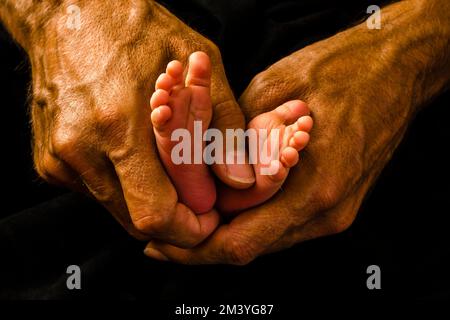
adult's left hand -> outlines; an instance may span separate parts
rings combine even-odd
[[[241,98],[240,103],[248,119],[270,110],[288,100],[301,99],[308,103],[315,121],[310,144],[304,152],[302,161],[298,167],[292,169],[283,190],[263,206],[252,209],[237,216],[228,224],[221,226],[203,243],[192,249],[182,249],[160,242],[153,241],[147,246],[154,249],[145,253],[156,258],[191,264],[210,263],[246,264],[262,254],[283,249],[306,240],[343,231],[351,225],[367,192],[391,157],[415,113],[434,96],[443,90],[450,83],[450,36],[450,10],[448,0],[425,1],[418,0],[400,2],[383,9],[383,26],[381,30],[370,30],[363,24],[296,52],[278,62],[265,71],[256,76]],[[153,255],[156,249],[163,255]]]

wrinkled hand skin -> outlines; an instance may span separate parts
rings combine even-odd
[[[309,144],[302,156],[299,166],[292,169],[287,181],[280,192],[270,201],[262,206],[240,214],[232,220],[230,224],[221,226],[206,242],[189,251],[155,241],[149,244],[149,256],[190,264],[213,263],[247,264],[259,255],[284,249],[303,241],[343,231],[351,225],[365,196],[391,157],[416,112],[449,84],[450,70],[449,20],[443,19],[437,4],[449,7],[445,1],[435,2],[435,6],[423,5],[422,1],[405,1],[383,9],[383,30],[368,30],[365,23],[298,51],[276,63],[255,77],[240,99],[240,103],[248,120],[289,100],[298,99],[306,101],[311,109],[315,124]],[[424,19],[424,11],[428,14],[430,20]],[[159,251],[159,256],[154,255],[155,250]],[[422,21],[418,25],[411,21]]]
[[[67,28],[66,1],[23,1],[19,3],[7,0],[0,5],[0,17],[16,39],[28,53],[32,68],[32,103],[31,112],[34,137],[34,158],[37,171],[45,180],[88,193],[104,205],[133,236],[140,239],[158,238],[182,247],[190,247],[202,241],[216,228],[219,220],[217,212],[213,211],[198,217],[185,206],[177,202],[177,195],[158,158],[151,126],[149,101],[157,76],[164,71],[167,63],[175,59],[185,63],[191,53],[200,50],[210,54],[213,66],[212,92],[214,111],[213,126],[219,129],[245,127],[245,120],[228,85],[218,49],[214,44],[188,27],[160,5],[152,1],[77,1],[81,15],[81,26],[79,30]],[[216,168],[220,176],[222,168]]]

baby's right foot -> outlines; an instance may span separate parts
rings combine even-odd
[[[254,166],[256,182],[251,188],[244,190],[236,190],[225,186],[219,192],[219,196],[217,205],[221,213],[232,213],[244,210],[258,205],[270,199],[281,187],[288,175],[290,168],[297,164],[299,160],[299,156],[298,152],[305,148],[309,141],[309,132],[313,125],[312,119],[309,115],[309,109],[305,103],[299,100],[294,100],[285,103],[274,110],[260,115],[254,118],[248,125],[248,129],[255,129],[257,133],[261,128],[267,132],[267,137],[276,130],[278,130],[279,136],[278,145],[278,158],[274,158],[274,155],[270,155],[271,162],[265,165],[261,163],[261,158],[258,156],[258,161]],[[273,141],[268,138],[263,144],[258,146],[258,151],[261,156],[262,148],[266,149],[271,149],[270,144]]]
[[[174,60],[168,64],[166,71],[158,79],[156,83],[156,90],[152,96],[151,101],[152,112],[151,117],[155,133],[158,150],[163,163],[177,190],[181,202],[198,214],[210,211],[214,205],[216,198],[216,192],[214,180],[210,173],[208,166],[204,163],[198,164],[181,164],[175,165],[171,156],[173,148],[179,143],[170,139],[173,131],[180,128],[188,129],[191,136],[190,146],[194,146],[194,121],[202,121],[202,136],[209,126],[212,118],[212,106],[210,94],[211,68],[209,57],[204,52],[197,52],[190,55],[188,71],[185,79],[183,75],[184,68],[180,62]],[[203,143],[201,151],[201,155],[205,146]]]

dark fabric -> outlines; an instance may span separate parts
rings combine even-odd
[[[369,0],[350,0],[344,1],[322,0],[219,0],[160,0],[159,2],[168,8],[189,25],[212,40],[220,47],[226,67],[227,74],[235,91],[239,95],[245,88],[254,75],[288,54],[308,45],[347,28],[364,17],[368,6],[374,4]],[[384,0],[378,1],[378,5],[393,2]]]
[[[1,158],[2,178],[0,225],[0,299],[138,299],[148,302],[222,302],[231,301],[269,303],[296,302],[291,305],[301,307],[305,300],[322,301],[333,299],[352,301],[356,299],[449,298],[449,224],[450,168],[448,119],[450,115],[449,94],[444,95],[417,117],[405,139],[364,204],[353,226],[344,233],[298,245],[288,250],[260,258],[245,267],[221,266],[184,266],[152,261],[142,255],[144,244],[130,238],[99,205],[83,196],[48,186],[37,179],[32,169],[26,109],[27,86],[29,79],[29,68],[24,56],[2,29],[0,33],[0,66],[2,119],[1,134],[4,138]],[[338,2],[324,1],[188,0],[167,0],[164,4],[190,25],[215,41],[223,53],[229,80],[238,96],[254,75],[290,52],[345,28],[364,16],[367,1]],[[380,265],[382,273],[382,291],[368,291],[366,287],[366,267],[372,264]],[[82,270],[82,290],[67,290],[65,283],[67,277],[66,268],[72,264],[80,265]]]

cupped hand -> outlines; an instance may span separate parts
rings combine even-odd
[[[203,243],[192,249],[183,249],[157,241],[150,242],[145,254],[158,259],[166,259],[187,264],[217,263],[246,264],[260,255],[287,248],[302,241],[341,232],[351,225],[366,194],[390,158],[400,141],[415,110],[411,72],[397,62],[399,52],[384,35],[368,31],[364,24],[298,51],[283,59],[256,76],[240,99],[240,104],[249,120],[290,100],[297,99],[303,100],[309,105],[315,125],[311,133],[310,143],[301,156],[300,164],[292,170],[285,184],[275,197],[265,204],[242,213],[226,224],[221,226]]]
[[[213,63],[212,96],[214,111],[213,126],[220,129],[245,127],[245,120],[228,85],[218,49],[214,44],[188,27],[164,8],[154,2],[141,0],[116,2],[92,1],[80,2],[80,28],[68,28],[66,8],[62,6],[49,11],[45,23],[31,25],[34,29],[24,43],[31,61],[33,80],[32,121],[34,136],[34,158],[37,171],[46,180],[86,192],[102,203],[131,234],[140,239],[157,238],[182,247],[192,246],[203,240],[218,226],[218,214],[214,211],[197,217],[189,208],[177,202],[177,194],[158,159],[150,119],[149,98],[153,91],[156,78],[164,69],[168,62],[175,59],[185,62],[192,52],[201,50],[209,54]],[[230,178],[236,175],[223,165],[215,168],[217,175],[226,182],[237,187],[245,186],[245,178],[251,178],[253,174],[250,168],[237,170],[244,182]]]

